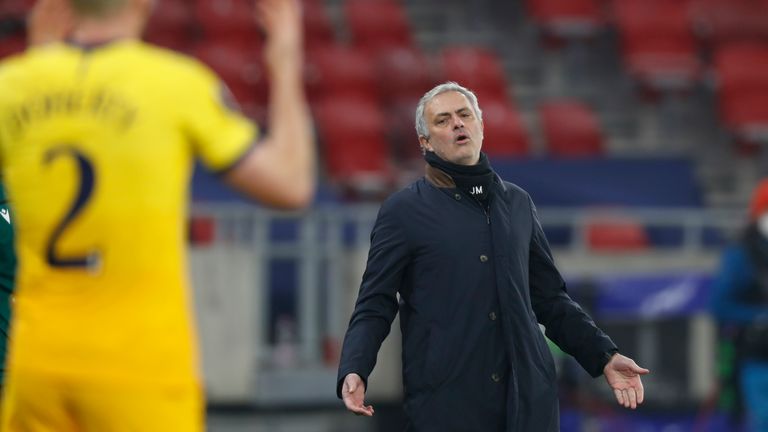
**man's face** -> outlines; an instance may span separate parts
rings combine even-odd
[[[483,138],[483,125],[481,121],[473,110],[470,101],[462,93],[455,91],[447,91],[436,96],[425,105],[424,117],[430,137],[419,137],[420,144],[428,151],[434,151],[442,160],[462,165],[473,165],[478,162]]]

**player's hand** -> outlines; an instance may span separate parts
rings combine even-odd
[[[626,408],[636,409],[637,405],[641,404],[644,399],[644,390],[640,375],[649,374],[649,370],[638,366],[633,360],[620,354],[616,353],[606,365],[603,372],[606,380],[613,390],[618,403]]]
[[[374,410],[371,405],[366,406],[364,405],[365,385],[359,374],[351,373],[346,376],[342,388],[342,398],[348,410],[358,415],[373,416]]]
[[[256,0],[256,18],[266,33],[265,57],[266,63],[271,69],[273,73],[283,73],[286,67],[299,69],[301,64],[303,52],[303,36],[300,4],[298,0]]]
[[[28,45],[34,46],[61,41],[71,32],[74,26],[74,22],[73,15],[67,0],[37,0],[28,18],[27,23]]]

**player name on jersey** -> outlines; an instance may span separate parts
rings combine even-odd
[[[86,114],[94,117],[100,121],[111,122],[119,128],[124,130],[130,128],[135,120],[138,111],[135,106],[122,97],[107,89],[100,89],[89,93],[79,90],[50,91],[30,98],[12,109],[6,120],[8,124],[8,129],[13,137],[17,138],[36,122],[47,120],[56,116],[70,116]]]

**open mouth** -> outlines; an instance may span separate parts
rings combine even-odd
[[[468,135],[462,134],[461,134],[457,136],[455,141],[459,144],[464,144],[468,142],[469,140],[469,139]]]

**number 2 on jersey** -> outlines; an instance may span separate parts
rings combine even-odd
[[[77,194],[68,211],[55,228],[47,243],[47,262],[51,267],[77,269],[95,269],[99,262],[99,253],[94,251],[84,256],[77,256],[63,257],[56,253],[56,245],[67,228],[76,218],[86,205],[92,194],[95,180],[95,174],[92,162],[84,155],[76,149],[71,147],[58,147],[46,152],[44,162],[47,166],[60,157],[69,156],[77,162],[77,166],[80,176],[80,180]]]

